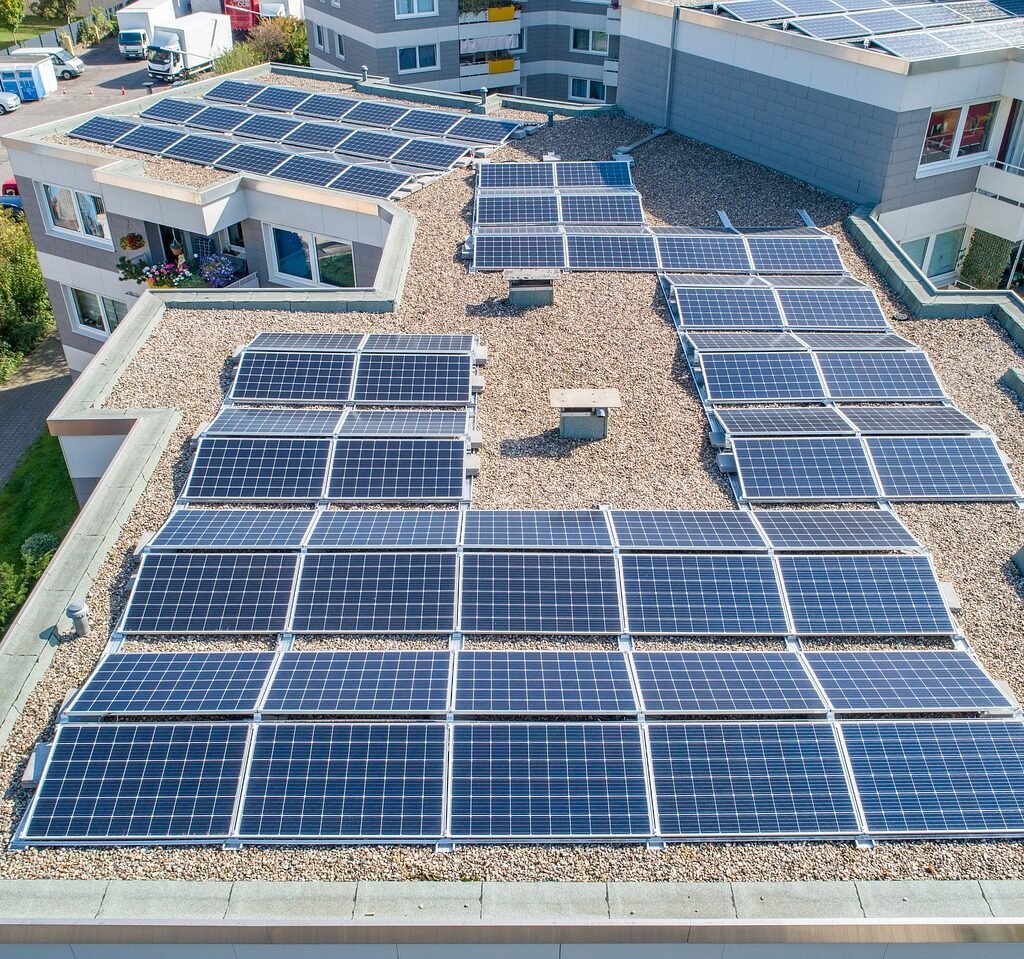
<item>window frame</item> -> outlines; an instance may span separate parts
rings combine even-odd
[[[914,237],[902,240],[899,244],[907,258],[911,260],[922,275],[931,283],[946,282],[944,278],[956,277],[957,269],[964,250],[964,244],[967,234],[967,226],[961,226],[922,236]],[[932,258],[934,254],[938,237],[957,232],[961,233],[959,246],[952,270],[932,275],[930,271]],[[919,243],[925,241],[924,249],[920,265],[905,248],[907,244]]]
[[[70,187],[45,181],[33,181],[42,217],[45,232],[49,235],[106,250],[113,250],[114,246],[110,229],[109,218],[102,195],[89,193]],[[66,191],[71,195],[72,209],[77,225],[77,230],[59,225],[55,222],[47,194],[47,189],[58,191]],[[82,211],[80,197],[88,197],[103,206],[103,224],[107,237],[96,236],[86,231]]]
[[[345,60],[345,39],[344,35],[336,31],[334,37],[335,35],[334,53],[337,59],[341,60]]]
[[[607,92],[603,80],[597,80],[589,78],[569,76],[568,80],[569,94],[569,100],[574,102],[593,103],[606,103],[606,99]],[[591,93],[593,84],[601,84],[603,95],[600,99],[590,96],[583,97],[573,94],[573,86],[574,82],[585,83],[589,95]]]
[[[438,46],[437,42],[430,44],[418,44],[410,46],[396,48],[396,58],[398,73],[403,75],[407,75],[416,73],[433,72],[440,70],[440,60]],[[416,60],[417,66],[414,68],[403,69],[401,65],[401,55],[403,50],[412,50],[416,51]],[[425,67],[420,65],[420,51],[427,48],[432,48],[434,52],[434,65]]]
[[[269,278],[274,282],[287,287],[314,289],[355,289],[354,243],[350,240],[331,237],[310,231],[282,225],[264,223],[264,234]],[[324,283],[321,278],[318,241],[329,243],[339,243],[348,247],[353,267],[353,287],[345,287]],[[274,235],[275,230],[293,234],[305,241],[311,276],[309,279],[282,272],[279,266],[276,243]]]
[[[393,8],[395,20],[405,20],[439,16],[438,4],[438,0],[411,0],[413,8],[413,12],[409,13],[400,13],[398,7],[399,0],[394,0]],[[431,6],[431,10],[422,12],[416,9],[421,2],[430,2]]]
[[[916,178],[921,178],[969,167],[987,165],[995,156],[996,146],[1001,138],[1001,127],[1005,122],[1007,111],[1001,108],[1005,98],[989,96],[943,107],[931,108],[929,115],[929,124],[934,114],[957,110],[959,114],[950,149],[950,158],[928,162],[923,160],[925,145],[929,139],[927,127],[922,144],[917,167]],[[987,141],[985,149],[979,152],[963,155],[958,155],[961,148],[968,115],[972,107],[993,104],[992,117],[987,127]]]
[[[569,35],[569,52],[608,59],[610,35],[605,31],[582,27],[571,27]],[[588,47],[578,47],[573,44],[577,33],[586,33]],[[594,35],[597,33],[604,35],[605,50],[594,49]]]
[[[131,308],[127,301],[122,301],[106,295],[63,284],[60,284],[68,310],[68,314],[74,332],[102,341],[107,340],[122,322],[123,318],[115,318],[112,326],[106,301],[122,304],[125,315]],[[83,322],[80,309],[75,294],[77,293],[95,297],[100,308],[100,317],[103,324],[102,330]]]
[[[327,52],[326,35],[326,28],[319,24],[314,22],[313,25],[314,29],[313,44],[316,49]]]

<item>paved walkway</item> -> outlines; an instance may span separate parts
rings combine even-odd
[[[0,386],[0,486],[5,484],[15,466],[27,448],[40,434],[45,427],[46,418],[69,387],[71,380],[57,334],[55,330],[25,359],[8,381]]]

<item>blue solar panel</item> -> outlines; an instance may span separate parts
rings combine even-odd
[[[870,833],[901,835],[1024,833],[1024,723],[979,720],[940,722],[842,722],[841,729],[849,755],[857,789]]]
[[[231,131],[249,118],[250,114],[245,111],[226,107],[208,106],[203,109],[185,121],[186,126],[218,132],[226,133]]]
[[[621,629],[614,558],[606,554],[467,554],[463,557],[462,630],[467,633],[614,634]]]
[[[754,271],[760,273],[844,273],[844,268],[834,241],[831,237],[817,236],[782,237],[748,235],[747,240]]]
[[[743,497],[749,500],[778,501],[794,501],[823,499],[841,501],[878,498],[880,494],[862,445],[858,439],[839,437],[813,438],[735,439],[732,444]]]
[[[252,760],[242,803],[240,830],[241,837],[327,839],[404,839],[439,838],[442,830],[445,745],[444,724],[293,724],[264,723],[256,731]]]
[[[357,369],[354,396],[355,402],[390,405],[413,404],[429,406],[458,404],[465,406],[471,399],[471,358],[467,355],[374,354],[363,352]]]
[[[805,348],[804,344],[791,334],[785,332],[751,331],[686,331],[685,336],[696,352],[704,353],[731,352],[751,353],[800,350]]]
[[[741,21],[748,22],[755,22],[788,18],[792,16],[791,9],[776,0],[734,0],[734,2],[721,4],[719,9]]]
[[[755,511],[754,515],[774,549],[792,551],[862,551],[918,549],[921,545],[893,513],[885,510],[802,510],[787,510]]]
[[[677,270],[683,272],[750,272],[750,262],[742,237],[705,233],[703,234],[680,235],[658,234],[656,240],[663,270]],[[767,300],[772,300],[770,291],[761,290],[748,292],[767,293]]]
[[[783,318],[771,290],[759,288],[687,287],[674,287],[673,291],[678,313],[680,325],[686,330],[709,329],[782,329]]]
[[[445,712],[448,696],[450,653],[441,651],[330,651],[285,652],[260,710],[265,713],[354,714],[413,714]]]
[[[567,236],[568,266],[573,270],[658,270],[658,263],[653,237],[646,234],[634,235],[612,234],[607,235],[593,234],[571,234]]]
[[[1014,499],[1019,494],[993,440],[987,437],[868,437],[866,443],[879,475],[883,491],[890,496],[905,498],[968,500],[975,499]]]
[[[117,144],[119,148],[128,149],[151,154],[159,154],[173,144],[183,139],[185,135],[182,131],[175,129],[151,126],[141,126],[122,137]]]
[[[518,121],[511,121],[488,119],[476,117],[464,117],[448,131],[445,136],[473,143],[486,144],[495,144],[504,143],[514,131],[523,125]]]
[[[449,546],[454,548],[458,541],[459,512],[452,510],[366,510],[350,509],[326,511],[320,514],[309,540],[309,548],[330,549],[351,549],[412,548]]]
[[[603,194],[563,194],[560,199],[561,219],[567,223],[618,224],[643,224],[644,214],[638,194],[624,192]]]
[[[256,402],[303,402],[323,405],[343,402],[348,399],[351,387],[354,356],[343,353],[299,352],[264,352],[246,351],[242,356],[231,394],[233,401]]]
[[[330,184],[331,189],[374,197],[389,198],[411,179],[408,174],[380,168],[355,165],[350,167],[336,180]]]
[[[235,129],[234,133],[239,136],[245,136],[275,142],[280,141],[300,125],[299,121],[285,117],[275,116],[256,115],[249,118]]]
[[[290,154],[280,150],[265,147],[243,144],[235,147],[215,163],[216,168],[236,172],[247,172],[267,175],[289,158]]]
[[[465,482],[465,445],[462,440],[404,439],[338,439],[328,484],[328,498],[339,501],[438,502],[457,500],[463,497]]]
[[[248,107],[285,112],[295,109],[311,96],[310,92],[292,87],[267,87],[248,102]]]
[[[451,830],[455,838],[621,838],[649,836],[651,831],[639,729],[636,725],[559,723],[513,724],[455,724],[451,776]]]
[[[892,556],[784,556],[778,559],[784,587],[797,632],[806,635],[948,636],[957,632],[927,557],[910,555]]]
[[[276,633],[284,629],[297,560],[293,554],[153,553],[144,556],[124,617],[122,631],[128,634]]]
[[[473,241],[473,267],[479,270],[499,270],[521,268],[549,268],[560,269],[566,267],[566,256],[563,236],[556,234],[518,235],[476,235]]]
[[[945,395],[926,354],[922,352],[873,352],[817,352],[816,357],[821,369],[824,381],[832,398],[838,400],[917,400],[942,399]]]
[[[394,129],[417,134],[443,135],[458,123],[463,117],[459,114],[430,110],[412,110],[394,124]]]
[[[465,156],[467,152],[465,147],[453,144],[441,143],[435,141],[414,139],[401,148],[392,158],[394,163],[421,167],[433,170],[448,170]]]
[[[236,145],[233,141],[215,137],[196,135],[187,135],[164,150],[163,156],[211,167],[221,157]]]
[[[312,553],[306,556],[300,576],[294,614],[293,631],[297,633],[371,633],[375,632],[448,633],[454,629],[455,594],[455,557],[453,553],[354,553]]]
[[[349,353],[358,350],[365,338],[363,333],[301,333],[263,332],[256,335],[246,348],[249,351],[265,351],[272,352],[293,350],[298,351]]]
[[[408,112],[407,108],[394,106],[377,101],[361,100],[345,116],[346,121],[366,126],[389,127]]]
[[[788,652],[757,652],[711,651],[687,652],[635,651],[633,656],[645,711],[649,714],[756,714],[794,712],[799,713],[824,712],[826,707],[797,656]]]
[[[537,715],[558,713],[576,715],[619,714],[636,712],[637,706],[624,656],[618,652],[540,651],[493,651],[467,652],[458,655],[454,708],[461,713]]]
[[[603,514],[599,511],[475,510],[466,513],[463,543],[468,547],[511,548],[611,548],[612,542]]]
[[[222,82],[212,89],[204,94],[204,98],[218,101],[234,103],[245,103],[266,88],[263,84],[227,80]]]
[[[765,545],[749,515],[736,510],[724,511],[614,510],[611,515],[618,543],[622,549],[645,550],[658,549],[688,551],[716,551],[765,550]]]
[[[310,116],[325,119],[336,120],[341,118],[353,108],[359,101],[331,95],[315,94],[296,106],[294,111],[297,116]]]
[[[287,136],[283,139],[283,143],[290,146],[307,147],[315,149],[332,150],[352,133],[351,128],[331,124],[308,122],[298,126]]]
[[[335,160],[329,160],[306,156],[293,156],[274,171],[273,177],[319,186],[325,186],[335,179],[349,167]]]
[[[472,352],[474,345],[474,336],[465,334],[419,334],[397,333],[368,333],[362,351],[369,353],[406,353],[467,354]]]
[[[498,164],[484,163],[477,168],[477,189],[491,188],[497,189],[554,188],[554,166],[550,163],[510,163]]]
[[[947,650],[922,652],[895,650],[863,652],[808,652],[806,658],[820,685],[836,710],[855,713],[874,712],[929,712],[983,710],[994,708],[1009,709],[1011,705],[1006,696],[986,674],[974,658],[964,652]]]
[[[558,188],[591,187],[606,187],[628,189],[633,187],[631,162],[603,161],[601,162],[559,162],[554,165],[557,184]]]
[[[858,407],[844,406],[842,412],[862,433],[895,435],[902,434],[922,435],[933,434],[959,434],[981,431],[980,425],[952,406],[937,405],[933,406],[868,406]]]
[[[59,725],[46,769],[30,807],[22,835],[31,843],[107,843],[130,840],[207,840],[228,837],[241,777],[249,726],[240,723],[204,725],[159,723],[151,724]]]
[[[182,495],[191,499],[213,501],[286,501],[307,502],[322,498],[325,477],[331,446],[329,439],[210,438],[201,440],[189,477]]]
[[[76,719],[114,715],[167,715],[252,713],[256,708],[262,689],[275,657],[271,652],[227,652],[122,653],[105,657],[68,707],[68,715]]]
[[[522,195],[510,196],[484,193],[478,195],[476,203],[476,222],[482,224],[527,224],[531,223],[554,224],[559,222],[558,198],[553,194],[541,195]]]
[[[196,101],[182,100],[174,98],[164,98],[151,105],[141,112],[140,116],[144,119],[175,123],[183,123],[206,108],[206,104]]]
[[[338,436],[397,437],[451,437],[465,435],[468,428],[466,412],[462,410],[354,410],[343,420]]]
[[[915,348],[913,343],[893,333],[839,330],[816,332],[799,331],[800,341],[813,351],[844,350],[854,351],[867,350],[902,350]]]
[[[313,511],[289,509],[201,509],[183,508],[175,511],[148,544],[150,549],[267,549],[290,550],[300,546],[314,515]]]
[[[383,160],[392,157],[395,153],[409,142],[408,138],[378,132],[359,130],[351,134],[336,148],[345,153],[366,158]]]
[[[709,401],[720,403],[746,402],[809,401],[824,398],[825,394],[811,354],[806,352],[770,352],[766,353],[705,353],[699,358]]]
[[[204,432],[204,436],[256,436],[315,437],[332,435],[342,415],[338,410],[292,409],[276,408],[263,409],[230,407],[222,410],[211,424]]]
[[[682,555],[626,555],[621,556],[629,633],[638,634],[699,635],[785,635],[788,631],[780,594],[771,560],[766,556]]]
[[[102,144],[111,144],[120,137],[139,128],[138,124],[114,117],[95,116],[90,118],[84,123],[71,130],[68,135],[72,137]]]
[[[842,435],[854,435],[855,431],[834,409],[826,407],[748,407],[732,409],[715,408],[714,414],[728,433],[734,437],[804,436],[819,435],[835,436]]]
[[[649,729],[656,801],[661,835],[675,838],[721,837],[822,836],[857,833],[857,821],[834,733],[830,724],[806,722],[802,723],[700,723],[650,724]]]

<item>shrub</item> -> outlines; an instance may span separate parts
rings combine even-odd
[[[243,42],[235,45],[232,49],[216,60],[215,65],[215,72],[219,74],[228,73],[258,65],[265,62],[258,57],[256,50],[247,43]]]
[[[80,25],[78,39],[79,43],[84,46],[92,46],[100,42],[102,37],[95,24],[91,19],[83,19]]]
[[[249,33],[246,43],[251,47],[260,62],[281,62],[288,49],[288,39],[284,30],[277,19],[266,19],[257,24]]]
[[[109,16],[104,8],[92,8],[90,12],[90,17],[101,39],[112,35],[117,32],[116,27],[116,21]]]
[[[56,550],[60,541],[58,537],[51,533],[39,532],[30,536],[22,543],[21,552],[23,560],[27,563],[37,562],[44,559],[48,560]]]
[[[0,213],[0,383],[5,380],[21,356],[33,349],[53,326],[53,315],[46,289],[27,225],[24,221],[16,222],[9,213]]]

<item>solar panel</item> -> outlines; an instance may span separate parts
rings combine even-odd
[[[419,501],[436,502],[462,499],[465,476],[465,443],[461,440],[338,439],[328,485],[328,498],[345,501]]]
[[[570,194],[560,196],[561,220],[570,223],[619,224],[644,223],[644,215],[639,195],[631,193],[589,194]]]
[[[450,546],[454,548],[458,542],[459,512],[451,510],[366,510],[351,509],[326,511],[319,515],[309,540],[309,547],[318,549],[413,548]]]
[[[374,197],[389,198],[410,180],[409,175],[389,170],[363,166],[351,166],[335,181],[329,185],[334,189]]]
[[[1024,829],[1024,726],[1019,722],[976,721],[850,722],[840,724],[858,792],[870,832],[874,834],[911,835],[1021,833]]]
[[[782,315],[771,289],[708,287],[673,287],[673,293],[681,326],[685,329],[781,329],[783,325]]]
[[[892,512],[884,510],[792,510],[780,509],[754,512],[754,516],[774,549],[790,551],[839,551],[912,550],[921,548],[918,542]]]
[[[832,0],[787,0],[785,5],[799,16],[823,14],[828,13],[836,13],[844,10],[844,3]]]
[[[306,556],[299,580],[293,625],[295,633],[370,633],[374,632],[449,633],[454,629],[455,595],[455,553],[311,553]]]
[[[620,161],[606,161],[602,162],[558,162],[553,165],[558,188],[595,187],[605,187],[626,189],[633,187],[631,163]]]
[[[660,255],[661,269],[700,272],[749,272],[750,262],[742,237],[710,234],[678,235],[658,234],[655,238]],[[767,291],[769,301],[772,295]]]
[[[785,556],[778,559],[784,587],[797,632],[806,635],[827,636],[861,635],[900,636],[953,635],[956,629],[927,557],[910,555],[836,556]]]
[[[448,696],[450,654],[445,651],[331,651],[287,652],[283,654],[261,709],[262,713],[357,714],[413,714],[445,712]]]
[[[518,130],[522,124],[518,121],[509,121],[489,119],[474,117],[465,117],[446,132],[447,137],[480,144],[495,144],[504,143],[514,131]]]
[[[628,554],[621,557],[628,631],[635,634],[696,635],[784,635],[788,632],[782,601],[771,560],[768,556],[733,555],[654,555]]]
[[[842,407],[842,412],[861,432],[880,434],[956,434],[980,431],[982,427],[952,406],[875,406],[853,407]]]
[[[931,57],[952,55],[957,52],[955,48],[929,33],[921,32],[906,33],[873,38],[871,43],[888,52],[905,59],[922,59]]]
[[[915,4],[908,12],[918,24],[928,27],[935,27],[965,22],[963,17],[948,6],[950,5],[934,4]]]
[[[128,149],[151,154],[157,154],[161,153],[173,144],[183,139],[185,135],[182,131],[174,129],[148,126],[140,126],[120,139],[117,144],[118,148]]]
[[[283,162],[291,155],[283,151],[264,147],[243,144],[236,146],[214,164],[217,168],[232,171],[262,174],[268,174]]]
[[[393,128],[404,132],[442,136],[454,127],[462,118],[460,114],[442,112],[431,110],[410,110],[407,114],[394,124]]]
[[[611,634],[620,632],[621,625],[614,558],[607,554],[530,554],[468,553],[463,556],[461,629],[467,633]]]
[[[251,115],[244,111],[225,107],[207,106],[185,121],[188,126],[212,131],[226,133],[231,131],[247,119]]]
[[[320,404],[342,403],[348,399],[351,388],[354,358],[351,354],[292,351],[284,352],[256,352],[247,350],[242,356],[231,393],[231,399],[237,402],[302,402]]]
[[[657,810],[662,836],[683,838],[712,837],[822,836],[856,833],[857,820],[832,726],[825,723],[750,723],[700,723],[650,724],[649,729]]]
[[[611,517],[618,544],[623,550],[724,551],[764,550],[765,545],[749,515],[744,512],[732,510],[709,511],[631,510],[612,510]]]
[[[384,160],[393,156],[397,151],[410,142],[407,138],[373,131],[357,130],[349,135],[338,148],[348,154],[374,159]]]
[[[686,332],[686,338],[697,352],[756,352],[793,351],[803,349],[803,343],[789,333],[777,332],[709,331],[711,332]]]
[[[633,656],[645,713],[665,715],[802,713],[824,713],[825,705],[797,656],[788,652],[699,651],[692,652],[634,651]]]
[[[204,98],[218,101],[241,104],[246,102],[266,88],[263,84],[251,83],[239,81],[228,80],[223,81],[211,90],[204,94]]]
[[[177,715],[223,715],[254,712],[264,684],[275,658],[273,652],[226,652],[121,653],[105,657],[67,708],[67,715],[75,719],[110,716]]]
[[[245,724],[114,724],[65,724],[58,726],[46,768],[29,809],[23,832],[24,839],[37,843],[112,843],[129,840],[189,840],[193,842],[228,837],[240,782],[249,727]]]
[[[373,354],[364,351],[360,358],[356,379],[354,398],[356,402],[388,405],[413,404],[430,406],[456,404],[465,406],[471,399],[471,358],[467,355]]]
[[[789,18],[793,15],[791,10],[776,0],[736,0],[732,2],[719,5],[719,10],[726,13],[743,22],[755,22]]]
[[[334,431],[342,415],[338,410],[293,409],[279,408],[261,409],[228,407],[223,409],[204,432],[204,436],[223,436],[227,435],[311,437],[330,436]]]
[[[509,163],[499,164],[485,163],[477,166],[477,189],[487,189],[554,188],[554,165],[550,163]]]
[[[455,838],[621,838],[649,836],[651,831],[639,726],[613,723],[515,723],[499,724],[473,723],[454,726],[451,768],[451,832]]]
[[[283,143],[290,146],[305,147],[314,149],[333,150],[353,132],[351,128],[331,124],[308,122],[299,125],[290,133],[283,138]]]
[[[212,438],[201,440],[189,477],[182,495],[191,499],[214,501],[250,500],[310,502],[321,498],[331,445],[328,439]]]
[[[579,548],[611,548],[612,544],[604,516],[600,511],[538,510],[472,510],[466,513],[463,540],[465,546],[476,548],[545,548],[556,549]]]
[[[844,273],[844,268],[834,241],[830,236],[796,236],[788,237],[749,235],[746,237],[754,271],[760,273]]]
[[[745,499],[770,501],[827,499],[834,500],[878,499],[880,494],[862,445],[858,439],[843,437],[794,437],[790,438],[756,439],[735,438],[732,444],[742,494]]]
[[[359,349],[364,339],[364,334],[356,333],[300,333],[264,332],[256,335],[246,348],[247,351],[263,351],[274,352],[291,350],[321,352],[351,352]]]
[[[586,715],[636,713],[637,707],[625,659],[620,652],[536,651],[499,651],[471,652],[465,651],[458,654],[455,708],[459,713],[533,715],[557,714]]]
[[[884,494],[897,497],[939,499],[1015,499],[1018,492],[993,440],[988,437],[869,437],[865,441],[880,478]]]
[[[835,410],[826,407],[764,408],[754,408],[740,409],[715,409],[715,415],[730,436],[747,437],[829,435],[852,435],[854,431]]]
[[[294,550],[300,546],[314,516],[313,511],[288,509],[204,509],[182,508],[174,511],[164,525],[147,544],[150,549],[215,549],[219,550],[238,549],[250,550],[261,549]]]
[[[408,112],[407,108],[394,106],[376,101],[361,100],[345,116],[346,121],[366,126],[383,127],[389,127]]]
[[[277,116],[255,115],[239,125],[234,131],[235,135],[251,137],[257,139],[277,142],[283,139],[301,125],[299,121],[284,117]]]
[[[467,431],[467,418],[464,410],[354,410],[343,420],[338,436],[393,437],[452,437],[464,435]]]
[[[410,141],[393,156],[393,162],[397,164],[404,164],[438,170],[448,170],[455,164],[466,156],[467,151],[465,147],[453,144],[441,143],[435,141],[414,139]]]
[[[478,195],[476,202],[476,222],[483,224],[540,223],[555,224],[559,222],[558,200],[554,194],[510,196],[484,193]]]
[[[815,355],[831,398],[850,400],[915,400],[942,399],[945,395],[926,354],[922,352],[846,352],[840,353],[820,352]]]
[[[814,351],[873,350],[893,350],[916,349],[914,344],[892,333],[872,332],[857,332],[838,331],[834,332],[801,332],[798,337],[809,348]]]
[[[294,111],[297,116],[309,116],[334,120],[342,118],[359,101],[331,95],[314,94],[295,107]]]
[[[294,555],[205,553],[152,553],[144,556],[124,617],[122,631],[127,634],[275,633],[284,629],[297,559]]]
[[[317,186],[325,186],[335,179],[349,167],[335,160],[329,160],[306,156],[292,156],[274,171],[274,177]]]
[[[900,11],[895,9],[857,12],[855,19],[863,28],[864,35],[895,33],[918,28],[920,24],[912,18]]]
[[[769,352],[765,353],[702,353],[699,361],[709,402],[718,403],[809,401],[825,398],[825,393],[811,354],[805,352]]]
[[[174,123],[183,123],[206,108],[206,105],[198,101],[182,100],[174,98],[163,98],[140,112],[140,116],[145,119]]]
[[[986,21],[996,19],[1002,19],[1011,15],[999,6],[986,0],[961,0],[961,2],[953,2],[949,4],[950,9],[972,21]]]
[[[211,166],[221,157],[236,145],[232,141],[213,137],[198,135],[187,135],[164,150],[163,156],[207,166]]]
[[[139,124],[113,117],[94,116],[70,131],[69,136],[102,144],[112,144],[120,137],[138,128]]]
[[[248,102],[248,106],[256,108],[284,112],[289,112],[295,109],[311,96],[310,91],[289,87],[272,87],[267,87]]]
[[[566,265],[566,255],[562,235],[528,235],[484,236],[476,235],[473,241],[473,269],[486,270],[499,270],[519,268],[553,268],[564,269]]]
[[[442,830],[445,751],[445,730],[442,723],[302,724],[263,723],[256,729],[252,758],[243,798],[239,829],[241,837],[328,839],[414,839],[439,837]]]
[[[658,270],[658,262],[653,237],[646,234],[634,235],[612,234],[607,235],[593,234],[568,234],[567,239],[568,263],[570,269],[577,270],[593,269],[598,270]]]
[[[849,16],[843,15],[827,15],[823,16],[802,17],[789,21],[792,28],[815,38],[825,40],[832,40],[862,36],[865,32],[864,27]]]
[[[447,354],[470,353],[474,347],[474,336],[465,334],[411,334],[389,333],[369,333],[363,347],[364,352],[391,353],[443,353]]]
[[[1005,48],[1014,45],[1012,41],[1006,40],[984,26],[971,23],[935,30],[933,35],[947,44],[958,53],[971,53]]]
[[[927,712],[1008,709],[1012,704],[969,653],[949,650],[922,652],[894,651],[810,652],[805,655],[818,681],[836,710],[855,713],[878,712]]]

